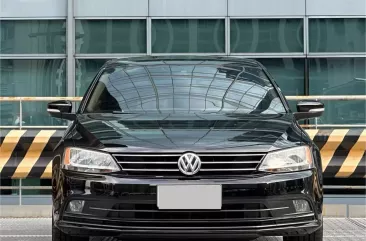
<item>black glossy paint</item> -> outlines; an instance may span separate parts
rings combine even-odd
[[[132,236],[136,235],[177,236],[183,235],[196,237],[217,235],[234,236],[289,235],[310,233],[318,229],[322,222],[322,202],[323,198],[321,164],[319,151],[302,128],[298,124],[290,112],[282,94],[278,91],[287,113],[265,115],[260,114],[220,113],[137,113],[133,114],[91,113],[82,113],[95,82],[93,83],[86,95],[76,116],[76,120],[71,124],[55,151],[53,163],[53,214],[54,224],[63,231],[75,235],[103,235]],[[316,169],[298,172],[278,174],[261,173],[257,171],[250,175],[214,178],[165,176],[132,177],[123,172],[101,175],[72,172],[62,169],[62,158],[65,147],[73,146],[113,153],[183,153],[189,151],[200,153],[265,153],[280,149],[293,147],[306,144],[312,148]],[[258,212],[240,217],[246,219],[231,224],[227,221],[206,221],[207,225],[191,219],[182,220],[166,224],[144,216],[137,221],[137,214],[131,214],[130,218],[119,216],[115,218],[113,212],[99,209],[112,209],[122,203],[136,205],[142,200],[152,212],[159,212],[156,207],[156,186],[160,184],[221,184],[223,188],[223,204],[234,203],[238,205],[263,205],[268,208],[275,208],[282,205],[291,206],[292,199],[304,199],[310,201],[312,218],[303,218],[300,214],[293,215],[281,225],[275,226],[283,222],[278,217],[284,214],[273,210],[268,215],[272,216],[272,222],[265,214]],[[66,210],[68,202],[73,199],[81,199],[86,201],[86,207],[83,214],[71,214]],[[151,65],[163,63],[168,60],[186,63],[182,58],[163,57],[127,61],[130,63],[144,61]],[[265,68],[255,62],[242,60],[235,62],[236,65],[252,65]],[[204,60],[228,63],[233,63],[234,59],[217,58]],[[104,68],[121,63],[117,61],[109,63]],[[194,61],[203,60],[201,57],[197,57]],[[292,224],[301,220],[301,224]]]
[[[205,151],[210,152],[215,151],[236,152],[266,152],[287,147],[294,147],[309,141],[301,136],[306,134],[295,124],[291,114],[282,114],[265,116],[255,115],[234,115],[212,114],[182,115],[176,114],[164,115],[102,114],[87,114],[78,116],[78,121],[75,125],[75,130],[73,134],[73,140],[76,146],[98,149],[109,152],[120,152],[123,147],[123,152],[156,151],[163,152]]]

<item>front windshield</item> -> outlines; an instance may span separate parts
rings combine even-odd
[[[165,62],[164,64],[144,65],[121,65],[107,68],[98,81],[87,103],[85,113],[128,113],[147,112],[170,113],[233,113],[256,114],[272,114],[285,113],[286,111],[273,86],[261,68],[231,64],[206,65],[200,64],[170,64]]]

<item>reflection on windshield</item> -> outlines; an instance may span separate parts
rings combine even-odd
[[[137,112],[182,113],[195,113],[199,112],[216,113],[220,112],[260,114],[273,114],[286,112],[284,107],[273,87],[262,69],[250,66],[244,66],[236,64],[214,65],[168,63],[163,64],[124,66],[119,66],[107,69],[100,78],[87,105],[86,112],[90,113]]]

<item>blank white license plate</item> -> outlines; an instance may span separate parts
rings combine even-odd
[[[157,205],[159,209],[191,210],[201,209],[221,209],[222,205],[222,189],[221,185],[161,185],[157,187]]]

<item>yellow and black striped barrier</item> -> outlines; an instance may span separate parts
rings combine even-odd
[[[324,177],[335,178],[366,178],[366,129],[338,129],[326,130],[308,129],[307,132],[321,151],[322,163]]]
[[[52,170],[51,166],[51,162],[53,155],[53,150],[63,135],[64,130],[0,130],[0,178],[10,178],[17,179],[30,177],[43,178],[51,178],[51,174]]]
[[[0,178],[11,178],[15,179],[26,178],[51,178],[51,174],[52,170],[51,165],[52,152],[64,133],[64,130],[0,130]],[[310,129],[306,131],[314,141],[321,151],[323,170],[325,178],[366,178],[366,129]]]

